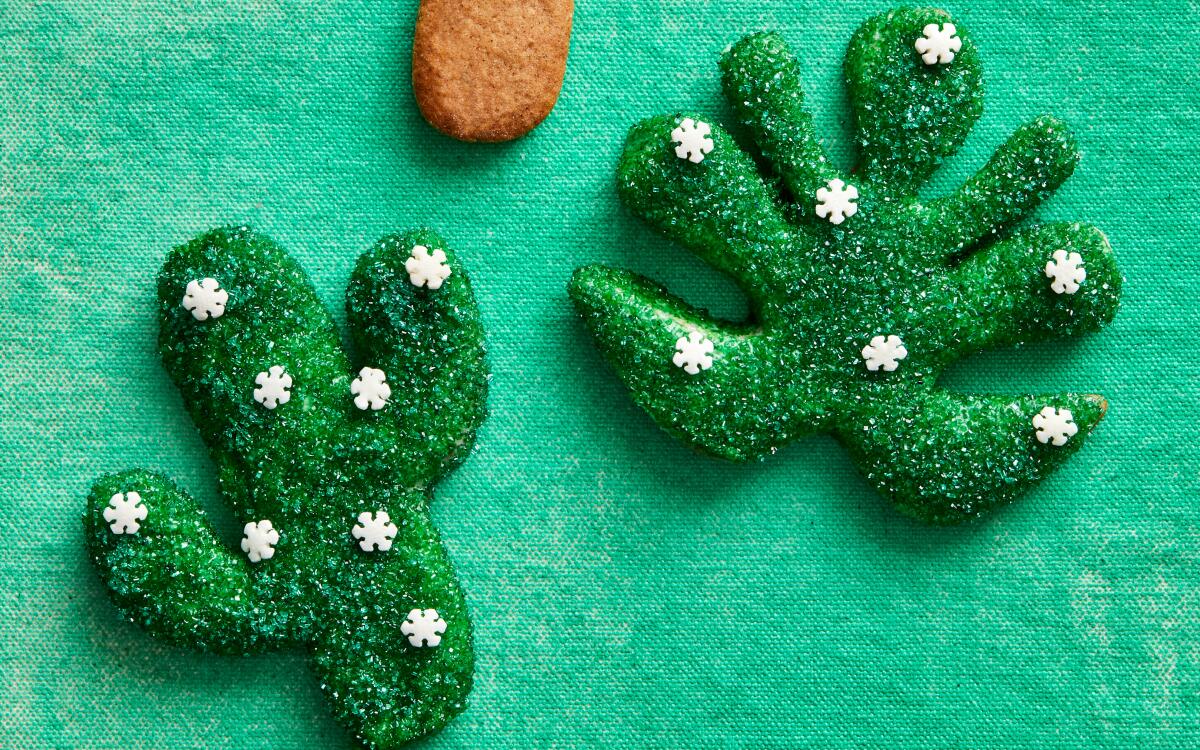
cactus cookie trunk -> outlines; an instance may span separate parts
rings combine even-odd
[[[354,360],[343,351],[337,329],[300,267],[269,239],[243,227],[214,230],[171,252],[159,278],[160,354],[216,464],[220,490],[242,529],[240,548],[222,545],[198,504],[168,479],[139,469],[109,476],[94,484],[84,521],[88,548],[110,596],[125,618],[173,644],[224,654],[246,654],[287,647],[306,649],[335,716],[367,747],[385,749],[437,731],[466,707],[474,662],[468,613],[449,558],[428,513],[432,486],[467,456],[484,416],[487,378],[482,327],[467,276],[442,239],[426,229],[386,238],[359,260],[346,301],[357,350]],[[419,247],[438,260],[415,274],[408,269]]]
[[[826,157],[804,104],[798,61],[778,34],[755,34],[730,46],[720,60],[724,91],[736,119],[776,178],[764,183],[755,159],[720,127],[694,112],[654,117],[632,127],[618,167],[618,194],[631,212],[733,278],[750,300],[751,320],[738,324],[716,319],[636,274],[596,265],[577,270],[568,290],[600,348],[638,402],[665,430],[700,450],[732,461],[762,457],[803,435],[825,432],[838,437],[871,484],[904,512],[933,523],[956,523],[1010,501],[1059,466],[1078,449],[1106,411],[1102,397],[1067,393],[1010,397],[955,395],[936,386],[947,365],[980,350],[1091,332],[1109,322],[1117,311],[1121,281],[1108,240],[1096,228],[1075,222],[1014,227],[1069,177],[1080,158],[1076,141],[1064,124],[1049,116],[1022,125],[975,176],[949,195],[925,201],[916,191],[962,143],[983,110],[979,51],[966,31],[938,9],[901,9],[870,18],[852,38],[844,63],[860,156],[858,168],[845,175]]]

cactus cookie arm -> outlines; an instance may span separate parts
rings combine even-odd
[[[764,337],[756,329],[724,323],[674,297],[649,280],[626,271],[591,265],[576,271],[568,290],[601,350],[635,399],[662,427],[699,450],[728,459],[745,460],[761,456],[809,429],[806,415],[795,411],[796,402],[776,408],[771,353]]]
[[[451,248],[439,235],[427,229],[385,238],[359,259],[346,293],[348,319],[360,367],[376,368],[386,374],[392,401],[373,416],[393,421],[400,433],[402,458],[418,483],[432,482],[458,465],[471,451],[477,429],[485,417],[488,374],[482,324],[468,276]]]
[[[978,51],[971,39],[944,11],[930,8],[906,8],[875,16],[862,25],[853,37],[846,55],[845,71],[860,151],[860,173],[880,188],[895,194],[911,194],[932,175],[942,161],[960,147],[982,112],[982,74]],[[926,63],[917,47],[928,27],[931,35],[945,33],[957,49],[940,59],[950,61]]]
[[[334,595],[333,608],[318,629],[312,650],[314,668],[337,718],[371,749],[390,750],[421,736],[437,732],[466,707],[473,680],[474,657],[471,628],[464,599],[445,549],[420,500],[409,503],[414,509],[398,527],[397,535],[389,551],[360,554],[369,571]]]
[[[776,33],[763,33],[749,36],[732,45],[720,58],[724,94],[738,120],[749,130],[762,154],[775,168],[790,191],[796,196],[810,196],[830,179],[844,177],[831,163],[815,133],[811,114],[805,109],[799,64],[786,42]]]
[[[942,338],[934,347],[946,353],[947,363],[984,349],[1066,337],[1094,331],[1111,321],[1117,311],[1122,282],[1111,247],[1100,230],[1085,224],[1052,223],[1025,230],[972,255],[950,273],[950,285],[931,296],[934,307],[946,311],[944,322],[936,327]]]
[[[754,304],[779,283],[778,269],[789,265],[794,254],[811,245],[811,240],[786,222],[751,161],[722,128],[710,126],[711,148],[698,163],[678,156],[672,145],[673,129],[682,116],[660,116],[643,121],[630,130],[617,172],[618,192],[625,207],[666,236],[673,239],[738,282]]]
[[[282,471],[280,446],[286,444],[293,474],[319,472],[324,460],[322,438],[343,422],[351,404],[349,369],[335,326],[299,265],[270,239],[245,228],[217,228],[170,252],[159,277],[160,329],[159,349],[165,368],[175,382],[196,425],[222,470],[222,487],[235,509],[259,502],[255,479],[266,465]]]
[[[1072,394],[1014,397],[963,395],[935,389],[923,401],[902,403],[882,401],[867,404],[857,420],[845,422],[836,433],[869,484],[906,513],[929,523],[955,524],[1008,502],[1057,468],[1078,449],[1105,413],[1106,403],[1100,396]],[[1036,419],[1045,408],[1058,409],[1061,417],[1070,416],[1069,437]]]
[[[925,221],[937,230],[943,241],[941,251],[952,256],[1023,218],[1048,197],[1072,174],[1079,160],[1079,152],[1074,138],[1065,124],[1053,117],[1043,116],[1020,127],[996,152],[988,163],[954,193],[932,201]]]
[[[222,545],[195,501],[165,478],[139,469],[99,479],[89,497],[84,523],[88,551],[113,600],[124,617],[172,643],[213,652],[239,654],[260,651],[288,639],[286,619],[279,617],[271,601],[259,598],[247,559]]]

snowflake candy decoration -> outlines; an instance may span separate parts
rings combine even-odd
[[[473,682],[474,656],[469,615],[453,564],[429,511],[437,484],[469,455],[485,414],[488,374],[482,323],[467,273],[443,238],[425,228],[383,238],[357,261],[346,294],[346,317],[354,353],[347,351],[337,325],[299,264],[272,240],[243,226],[215,229],[171,251],[158,277],[159,353],[213,459],[221,496],[244,524],[240,541],[227,546],[197,501],[163,475],[137,469],[102,477],[92,487],[83,521],[88,552],[123,619],[170,643],[207,652],[245,655],[301,647],[336,719],[369,750],[392,750],[439,730],[465,709]],[[188,281],[211,277],[237,291],[219,326],[200,324],[178,298]],[[436,258],[451,271],[435,273],[440,289],[433,294],[411,283],[409,261],[414,247],[439,248]],[[287,407],[268,412],[289,399],[292,376],[304,386]],[[440,648],[408,648],[408,637]],[[261,371],[253,401],[247,381]],[[348,402],[350,394],[364,401],[366,413]],[[423,609],[407,617],[418,598]]]
[[[401,632],[406,635],[411,646],[416,647],[436,647],[440,645],[442,637],[447,628],[447,623],[438,613],[435,609],[412,609],[401,627]]]
[[[1069,252],[1059,249],[1054,251],[1051,260],[1046,263],[1044,270],[1046,277],[1051,279],[1051,288],[1057,294],[1076,294],[1087,277],[1082,256],[1076,252]]]
[[[684,118],[671,132],[671,138],[675,146],[675,153],[678,158],[698,164],[704,160],[705,155],[711,152],[714,146],[713,142],[710,136],[711,127],[708,123],[701,121],[696,121],[691,118]]]
[[[251,562],[255,563],[273,558],[275,552],[274,545],[278,543],[280,538],[279,534],[273,527],[271,521],[265,520],[246,523],[243,529],[243,538],[241,542],[241,548]]]
[[[684,336],[678,338],[675,345],[676,351],[672,360],[675,366],[680,368],[689,374],[696,375],[702,370],[706,370],[712,367],[713,361],[712,354],[714,350],[713,342],[697,331],[693,331]]]
[[[1078,426],[1074,423],[1072,412],[1068,409],[1059,409],[1052,406],[1046,406],[1031,419],[1036,432],[1037,440],[1041,443],[1060,447],[1066,444],[1070,438],[1078,433]]]
[[[357,523],[352,529],[352,534],[359,542],[360,549],[366,552],[379,551],[387,552],[391,549],[394,538],[398,532],[397,526],[392,522],[388,513],[381,510],[373,513],[364,511],[357,516]]]
[[[288,402],[291,397],[290,390],[293,382],[291,376],[287,374],[283,367],[277,365],[257,374],[255,379],[256,387],[253,392],[253,399],[269,410],[273,410],[279,406]]]
[[[858,209],[856,202],[859,196],[857,188],[852,185],[848,185],[838,177],[828,181],[825,186],[817,189],[815,211],[818,217],[825,219],[835,225],[841,225],[846,218],[854,216]]]
[[[351,392],[354,397],[355,406],[361,410],[380,410],[386,405],[391,395],[391,389],[387,382],[385,373],[381,370],[363,366],[351,384]]]
[[[410,282],[415,286],[420,287],[424,286],[432,290],[439,289],[451,273],[444,250],[436,248],[431,251],[427,246],[417,245],[412,248],[411,255],[405,263],[405,267],[409,275]]]
[[[957,29],[953,23],[929,23],[922,29],[922,36],[915,40],[914,46],[926,65],[945,65],[953,61],[956,53],[960,51],[962,44],[961,40],[957,35]]]
[[[862,356],[868,370],[874,372],[881,369],[888,372],[894,371],[899,367],[899,362],[908,356],[908,352],[899,336],[893,335],[875,335],[862,350]]]
[[[214,278],[208,277],[201,279],[195,279],[188,282],[185,291],[181,305],[190,312],[196,320],[201,321],[218,318],[224,314],[229,295]]]
[[[957,151],[983,110],[982,75],[978,50],[970,35],[941,9],[901,8],[868,19],[853,36],[846,53],[845,72],[859,153],[856,168],[845,174],[828,158],[803,103],[800,64],[789,45],[776,33],[753,34],[729,46],[720,58],[723,90],[743,140],[712,123],[702,171],[680,157],[674,126],[702,119],[694,113],[676,113],[649,118],[630,129],[617,169],[619,197],[632,214],[733,278],[749,300],[745,321],[722,321],[633,272],[601,266],[578,268],[568,291],[601,351],[638,403],[670,435],[707,454],[736,461],[764,458],[803,436],[824,432],[837,438],[870,484],[903,512],[934,524],[960,523],[1013,500],[1065,463],[1102,419],[1108,403],[1097,394],[1063,393],[1051,400],[1071,412],[1078,434],[1062,447],[1040,443],[1029,425],[1048,397],[963,394],[940,387],[937,379],[950,364],[983,350],[1096,331],[1114,318],[1122,283],[1111,248],[1101,231],[1082,223],[1019,224],[1069,177],[1079,160],[1077,144],[1065,124],[1045,115],[1022,125],[971,178],[948,194],[926,198],[919,190],[945,160]],[[691,334],[700,330],[722,360],[702,377],[683,378],[661,365],[664,341],[676,341],[680,366],[703,369]],[[1074,294],[1053,294],[1044,277],[1076,279],[1073,252],[1089,278]],[[913,49],[933,54],[934,69]]]
[[[142,501],[140,494],[135,491],[113,494],[103,512],[103,519],[110,524],[109,528],[111,533],[119,535],[127,534],[131,535],[138,534],[140,527],[140,521],[144,521],[148,514],[148,510]]]

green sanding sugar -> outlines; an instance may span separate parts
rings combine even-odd
[[[483,332],[468,278],[445,243],[429,230],[386,238],[358,261],[347,295],[348,317],[358,357],[354,365],[342,349],[336,327],[300,267],[270,240],[245,228],[217,229],[172,252],[159,276],[160,353],[217,465],[220,489],[244,529],[241,553],[221,545],[197,503],[165,478],[139,469],[100,479],[91,493],[84,522],[91,556],[124,617],[172,643],[232,655],[285,647],[305,647],[337,718],[370,748],[391,748],[438,730],[464,709],[472,683],[472,636],[464,599],[428,509],[431,486],[466,456],[484,415],[487,377]]]
[[[755,162],[727,133],[693,115],[652,117],[631,129],[618,172],[619,195],[632,212],[734,278],[750,299],[752,319],[741,326],[715,319],[636,274],[594,265],[578,270],[569,291],[605,355],[640,403],[665,430],[703,451],[734,461],[760,457],[803,435],[829,431],[841,441],[873,486],[908,513],[934,523],[955,523],[1011,500],[1065,461],[1103,416],[1106,404],[1100,396],[1071,394],[1012,397],[956,394],[935,386],[945,366],[982,349],[1093,331],[1111,320],[1117,308],[1121,281],[1106,237],[1089,225],[1062,222],[1009,231],[1071,174],[1079,158],[1075,141],[1061,121],[1043,116],[1018,129],[979,173],[951,195],[924,202],[915,192],[945,158],[957,150],[982,111],[979,53],[967,34],[938,9],[905,9],[868,20],[852,38],[845,65],[861,163],[851,175],[841,174],[825,156],[805,110],[797,60],[777,34],[751,35],[729,48],[721,59],[724,91],[737,120],[775,171],[785,195],[774,195],[759,176]]]

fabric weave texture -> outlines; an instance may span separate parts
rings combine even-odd
[[[1111,410],[1081,453],[1014,506],[964,528],[930,528],[900,516],[872,492],[829,438],[803,439],[766,462],[735,466],[694,454],[665,435],[632,402],[593,346],[563,291],[574,268],[591,262],[630,267],[726,318],[746,312],[731,283],[621,210],[613,176],[628,126],[660,111],[687,110],[729,124],[714,61],[722,48],[751,31],[777,30],[797,48],[817,129],[840,166],[852,163],[841,59],[852,31],[891,3],[608,0],[579,3],[563,95],[550,117],[526,139],[498,146],[460,144],[439,135],[421,119],[411,95],[409,58],[416,3],[183,0],[0,0],[0,529],[0,748],[350,748],[299,653],[237,659],[168,647],[117,617],[87,560],[79,520],[92,478],[137,465],[163,472],[201,500],[232,547],[241,536],[217,499],[212,464],[155,352],[154,277],[169,249],[216,225],[250,224],[288,248],[335,311],[358,254],[378,237],[416,224],[437,228],[469,268],[489,340],[492,409],[471,459],[440,487],[433,513],[467,595],[479,658],[470,709],[424,746],[441,748],[830,747],[1182,748],[1200,744],[1200,369],[1195,341],[1200,325],[1200,165],[1199,14],[1189,3],[969,0],[945,6],[971,32],[983,55],[986,111],[965,145],[925,191],[946,192],[974,172],[1017,125],[1045,112],[1066,120],[1078,136],[1084,161],[1037,217],[1092,222],[1109,236],[1125,278],[1121,313],[1101,335],[980,355],[952,369],[943,383],[961,392],[1099,392]]]

